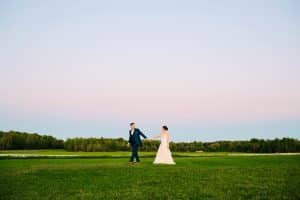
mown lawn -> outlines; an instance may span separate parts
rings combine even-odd
[[[277,155],[271,156],[228,156],[224,154],[214,154],[210,156],[190,157],[175,157],[176,166],[158,166],[152,164],[153,158],[150,153],[143,158],[141,164],[132,166],[128,164],[127,152],[123,152],[122,156],[117,156],[113,158],[60,158],[52,159],[36,158],[18,159],[4,158],[0,159],[0,199],[274,199],[300,199],[300,155],[281,156]],[[107,153],[113,155],[118,153]]]
[[[62,150],[60,149],[56,150],[48,149],[50,150],[45,149],[47,150],[0,150],[0,156],[7,155],[21,155],[37,157],[36,156],[42,157],[46,156],[51,157],[56,155],[58,156],[62,156],[66,155],[66,157],[70,156],[89,157],[98,158],[107,157],[111,158],[112,157],[122,157],[127,158],[130,154],[130,152],[123,151],[115,152],[75,152]],[[210,152],[172,152],[173,156],[178,157],[184,157],[205,156],[223,156],[228,155],[231,153],[223,152],[214,152],[216,153]],[[156,152],[139,152],[140,157],[154,157],[156,153]]]

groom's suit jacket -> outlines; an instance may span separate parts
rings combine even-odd
[[[129,140],[128,142],[132,145],[137,145],[142,146],[142,142],[140,136],[144,137],[142,138],[147,138],[139,129],[135,128],[133,134],[131,134],[131,130],[129,130]]]

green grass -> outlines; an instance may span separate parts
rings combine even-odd
[[[0,152],[0,156],[5,154],[14,155],[25,155],[29,158],[31,154],[33,158],[38,156],[42,157],[49,156],[47,157],[56,156],[54,155],[62,156],[66,155],[66,157],[70,156],[85,157],[90,157],[88,158],[94,157],[98,158],[107,157],[127,157],[131,153],[122,151],[123,152],[74,152],[62,150],[1,150]],[[222,156],[227,155],[230,153],[222,152],[211,153],[205,152],[173,152],[173,156],[178,157],[185,157],[206,156]],[[155,156],[156,152],[139,152],[140,157],[151,157]]]
[[[212,154],[208,153],[196,153],[186,154],[194,157],[186,157],[182,154],[175,158],[176,166],[152,165],[154,153],[143,153],[142,164],[132,166],[128,165],[128,158],[129,152],[103,153],[86,153],[80,152],[76,153],[86,158],[60,158],[52,159],[34,158],[20,159],[4,158],[0,159],[0,199],[118,199],[243,199],[300,199],[300,155],[278,156],[229,156],[225,153]],[[74,154],[74,152],[70,152],[46,150],[47,151],[18,151],[0,152],[2,154],[12,153],[53,155],[58,154],[63,155],[67,153]],[[96,158],[97,155],[114,156],[110,158]]]

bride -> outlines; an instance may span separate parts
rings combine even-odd
[[[154,161],[154,164],[175,164],[175,162],[173,160],[170,149],[169,148],[170,135],[168,131],[168,127],[167,126],[163,126],[160,134],[151,138],[152,139],[156,138],[160,138],[161,142]]]

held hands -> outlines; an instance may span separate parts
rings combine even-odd
[[[149,137],[145,140],[151,141],[155,140],[155,139],[160,137],[160,135],[155,136]]]

